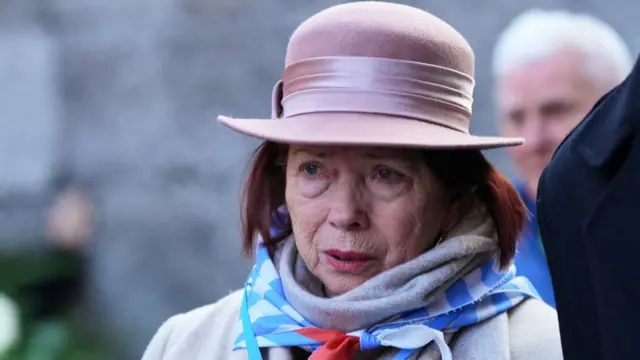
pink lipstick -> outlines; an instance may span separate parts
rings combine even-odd
[[[374,257],[365,253],[346,251],[342,251],[335,249],[331,249],[325,252],[327,261],[337,272],[352,273],[357,273],[362,271],[371,261],[375,259]]]

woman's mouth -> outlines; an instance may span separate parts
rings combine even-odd
[[[375,259],[374,257],[365,253],[346,251],[342,251],[335,249],[331,249],[325,252],[327,261],[336,271],[346,273],[357,273],[362,271],[371,261]]]

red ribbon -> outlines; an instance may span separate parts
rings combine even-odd
[[[345,334],[345,333],[334,330],[329,330],[317,328],[304,328],[297,331],[299,334],[312,339],[322,344],[322,346],[312,353],[308,360],[350,360],[360,348],[360,340],[358,337]]]

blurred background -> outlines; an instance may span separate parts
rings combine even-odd
[[[243,284],[249,265],[240,250],[239,191],[246,163],[257,142],[216,125],[216,114],[267,117],[270,113],[271,88],[281,74],[288,35],[309,15],[341,1],[323,0],[0,0],[0,291],[21,299],[19,316],[23,331],[18,333],[24,351],[35,353],[37,349],[68,348],[65,356],[50,359],[139,359],[152,334],[167,316],[213,302]],[[496,134],[492,90],[491,55],[498,33],[520,12],[530,7],[566,9],[590,13],[610,23],[623,37],[635,55],[640,49],[640,32],[637,25],[640,3],[623,0],[546,0],[528,1],[496,0],[396,1],[428,10],[450,23],[467,38],[477,55],[477,82],[472,131],[482,135]],[[510,175],[514,170],[504,154],[497,150],[488,154],[493,163]],[[9,333],[11,311],[0,302],[0,330]],[[53,320],[39,321],[48,313],[64,313]],[[43,336],[24,335],[26,327]]]

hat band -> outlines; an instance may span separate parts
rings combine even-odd
[[[460,72],[439,66],[409,61],[390,59],[362,57],[326,57],[306,59],[289,65],[285,70],[283,79],[274,87],[272,117],[291,117],[304,114],[332,112],[342,112],[379,114],[403,117],[434,123],[463,132],[468,133],[473,99],[472,95],[474,84],[473,78]]]

